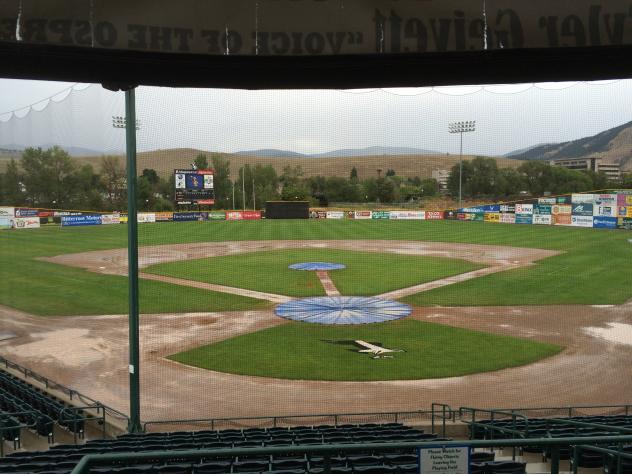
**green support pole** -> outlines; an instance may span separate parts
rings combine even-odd
[[[128,207],[128,256],[129,314],[128,318],[129,332],[129,382],[130,414],[128,428],[129,433],[142,432],[140,417],[140,392],[139,383],[140,379],[139,356],[139,305],[138,272],[137,194],[136,136],[135,91],[133,87],[125,91],[125,99],[126,119],[125,123],[126,133],[127,179]]]

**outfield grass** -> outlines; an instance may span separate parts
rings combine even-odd
[[[170,356],[172,360],[202,368],[235,374],[303,380],[362,381],[423,379],[458,376],[527,364],[558,353],[562,348],[555,345],[457,328],[409,319],[386,323],[348,326],[331,326],[293,322],[208,345]],[[401,353],[396,353],[392,359],[372,359],[370,355],[358,353],[355,344],[339,342],[358,340],[377,342],[388,348],[406,350]]]
[[[246,253],[242,254],[160,264],[145,268],[144,272],[250,289],[260,291],[298,297],[319,296],[326,294],[314,271],[298,271],[287,268],[291,264],[304,262],[321,261],[345,264],[347,268],[329,272],[330,277],[341,294],[352,296],[370,296],[478,269],[484,266],[461,260],[455,259],[330,249],[286,249]]]
[[[144,224],[139,226],[139,245],[152,245],[212,241],[294,239],[372,239],[417,240],[504,245],[559,250],[564,254],[540,261],[531,267],[496,274],[409,297],[412,303],[422,305],[469,305],[576,304],[621,304],[632,297],[632,245],[627,241],[632,235],[627,231],[540,226],[525,226],[447,221],[351,221],[301,220],[295,221],[197,222]],[[84,251],[126,247],[126,225],[60,229],[56,227],[18,231],[0,231],[0,303],[37,314],[108,314],[126,312],[127,280],[123,277],[94,274],[77,268],[69,268],[35,260],[35,258]],[[221,304],[218,296],[209,292],[155,282],[142,282],[141,312],[151,312],[212,310]],[[234,309],[240,304],[244,310],[265,303],[236,297],[230,299]]]

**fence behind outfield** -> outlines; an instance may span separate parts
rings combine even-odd
[[[311,209],[309,217],[313,219],[394,220],[449,220],[526,225],[543,225],[632,230],[632,190],[603,193],[578,193],[549,197],[534,198],[517,201],[489,204],[463,208],[443,210],[342,210]],[[0,229],[22,229],[37,228],[42,225],[53,224],[64,226],[87,226],[127,223],[127,215],[123,213],[55,210],[13,207],[0,207]],[[264,211],[250,210],[162,212],[138,212],[138,223],[170,222],[259,220],[266,217]]]

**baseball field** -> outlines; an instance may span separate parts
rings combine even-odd
[[[261,221],[162,223],[139,225],[142,390],[146,416],[156,418],[215,416],[250,416],[273,413],[405,409],[427,405],[433,401],[484,405],[622,403],[632,384],[627,361],[632,354],[632,340],[612,337],[610,328],[627,335],[632,324],[632,284],[630,235],[626,231],[442,221]],[[0,322],[10,337],[0,340],[0,354],[125,410],[127,280],[126,225],[78,228],[46,227],[32,230],[0,232]],[[371,324],[343,325],[290,321],[277,315],[278,304],[333,295],[387,299],[410,306],[410,315],[402,319]],[[333,262],[345,268],[324,272],[291,270],[290,265],[305,262]],[[375,358],[359,352],[358,340],[397,351],[387,357]],[[600,380],[583,391],[568,390],[568,386],[592,377]],[[174,401],[188,399],[186,407]]]

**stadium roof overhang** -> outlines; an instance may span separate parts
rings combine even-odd
[[[632,5],[624,0],[558,0],[554,1],[490,0],[237,0],[226,1],[184,0],[138,0],[133,2],[93,0],[0,0],[0,74],[4,77],[126,84],[139,84],[190,87],[271,88],[347,88],[602,79],[632,77]]]

